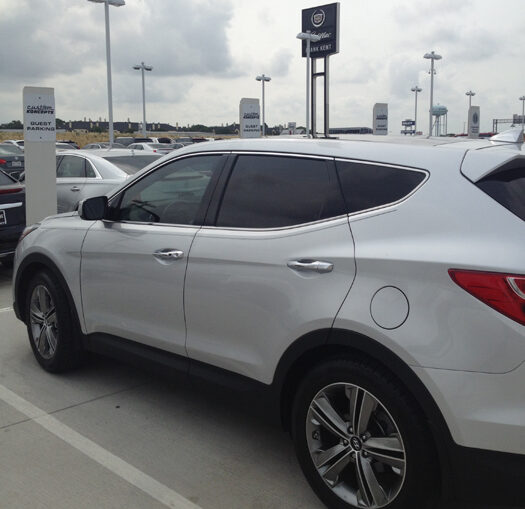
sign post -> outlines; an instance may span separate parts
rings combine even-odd
[[[240,110],[239,135],[240,138],[257,138],[261,137],[260,113],[259,100],[252,98],[242,98],[240,102],[239,112]]]
[[[339,52],[339,20],[340,4],[338,2],[302,10],[302,33],[309,33],[319,36],[320,40],[316,42],[312,42],[305,40],[302,41],[302,54],[303,58],[307,58],[307,43],[310,44],[310,57],[312,60],[312,64],[310,76],[311,84],[311,122],[312,136],[316,138],[316,79],[323,76],[324,82],[324,136],[329,138],[329,56]],[[324,58],[324,69],[321,73],[317,71],[317,59]]]
[[[388,103],[375,103],[373,110],[373,135],[388,135]]]
[[[480,106],[472,106],[469,108],[468,125],[468,138],[478,138],[480,130]]]
[[[56,162],[56,123],[54,89],[41,87],[24,87],[23,94],[24,144],[26,198],[26,221],[28,225],[35,223],[46,217],[57,213]]]

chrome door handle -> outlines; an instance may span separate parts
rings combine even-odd
[[[74,186],[69,190],[76,192],[80,191],[80,188],[78,186]]]
[[[293,260],[288,262],[287,265],[291,269],[299,271],[310,271],[320,273],[328,273],[332,271],[334,267],[333,263],[324,261],[314,260],[310,260],[302,259],[300,260]]]
[[[184,252],[180,250],[168,248],[163,248],[165,249],[160,249],[154,252],[153,255],[156,258],[162,260],[176,260],[181,258],[184,256]]]

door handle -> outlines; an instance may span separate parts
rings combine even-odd
[[[297,271],[308,271],[320,273],[327,273],[332,272],[334,267],[333,263],[325,261],[304,259],[294,260],[288,262],[287,265],[290,268]]]
[[[184,256],[184,252],[180,250],[169,248],[165,248],[155,251],[153,254],[154,257],[161,260],[176,260],[181,258]]]
[[[76,192],[80,191],[80,188],[77,186],[72,186],[70,190],[74,192]]]

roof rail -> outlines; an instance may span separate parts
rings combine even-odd
[[[507,130],[506,130],[499,134],[495,135],[490,138],[490,141],[502,142],[513,143],[524,143],[524,136],[522,128],[512,128]]]

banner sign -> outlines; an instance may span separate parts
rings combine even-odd
[[[373,110],[373,135],[388,135],[388,103],[375,103]]]
[[[468,138],[478,138],[480,130],[480,106],[472,106],[469,108],[468,125]]]
[[[317,42],[311,42],[310,47],[310,54],[311,58],[322,58],[339,52],[339,20],[340,4],[339,2],[302,10],[302,32],[309,32],[320,36],[321,40]],[[306,41],[302,40],[302,56],[306,58]]]
[[[415,125],[415,121],[413,120],[408,119],[401,122],[402,126],[413,126]]]
[[[40,142],[51,141],[56,142],[56,136],[55,104],[54,93],[54,89],[49,88],[25,87],[23,95],[23,111],[24,137],[25,141],[35,141]]]
[[[261,137],[260,108],[259,105],[259,99],[247,98],[242,98],[240,102],[240,121],[239,136],[242,138],[256,138]]]

